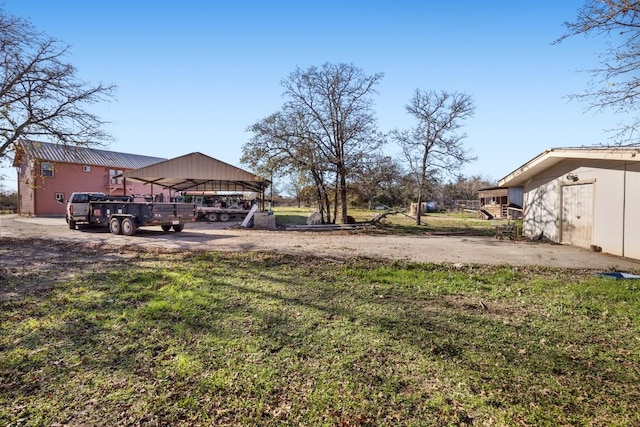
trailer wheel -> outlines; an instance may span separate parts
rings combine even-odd
[[[212,212],[213,213],[209,213],[207,216],[208,221],[213,222],[214,222],[218,221],[218,216],[217,214]]]
[[[173,228],[174,232],[180,232],[184,229],[184,225],[182,224],[176,224],[178,225],[173,225]]]
[[[226,213],[221,213],[219,217],[220,221],[223,222],[229,221],[230,217],[230,215]]]
[[[122,233],[122,229],[120,220],[117,218],[112,218],[109,222],[109,229],[112,234],[117,235],[121,234]]]
[[[167,232],[171,230],[171,225],[161,225],[161,229],[165,232]]]
[[[133,219],[131,218],[124,218],[122,221],[121,225],[121,229],[122,233],[123,234],[127,236],[133,236],[136,232],[136,225]]]
[[[76,226],[76,222],[74,220],[70,219],[68,219],[68,223],[69,229],[74,230],[75,230]]]

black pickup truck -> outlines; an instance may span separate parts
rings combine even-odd
[[[148,201],[136,202],[134,196],[110,196],[103,193],[83,192],[77,192],[72,194],[68,201],[66,211],[66,219],[70,229],[75,229],[77,224],[90,224],[108,227],[112,234],[123,234],[129,236],[134,235],[139,227],[146,226],[160,226],[164,232],[172,229],[176,232],[182,231],[186,223],[195,222],[197,215],[195,204],[185,203],[171,203]]]

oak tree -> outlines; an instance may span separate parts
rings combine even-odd
[[[312,66],[305,70],[298,68],[282,81],[285,101],[281,111],[257,123],[248,129],[254,133],[254,137],[244,148],[245,153],[263,159],[278,159],[278,165],[288,162],[299,171],[304,170],[311,175],[317,187],[318,199],[326,222],[335,222],[337,206],[341,207],[342,222],[347,223],[347,186],[349,178],[363,157],[379,148],[384,142],[384,138],[377,133],[372,96],[383,74],[368,75],[352,64],[334,64],[326,63],[320,67]],[[329,197],[333,198],[333,219],[330,214],[332,210]]]
[[[368,209],[374,209],[374,204],[385,204],[393,199],[392,192],[402,178],[404,173],[399,161],[389,156],[383,155],[379,153],[372,153],[367,157],[362,159],[359,167],[355,171],[351,183],[352,190],[359,198],[367,203]]]
[[[308,126],[304,114],[299,114],[295,111],[282,111],[273,114],[249,126],[248,130],[253,133],[252,137],[242,148],[241,163],[246,164],[259,173],[279,176],[304,174],[315,182],[318,210],[323,216],[323,221],[328,222],[330,217],[330,197],[326,183],[326,178],[329,168],[324,158],[317,153],[314,143],[307,133]]]

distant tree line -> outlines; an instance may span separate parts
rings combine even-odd
[[[348,190],[348,208],[367,209],[407,208],[409,204],[417,199],[414,189],[412,177],[401,169],[391,169],[380,174],[354,178],[350,183]],[[434,180],[427,185],[423,191],[423,201],[428,202],[436,202],[439,210],[456,210],[458,201],[477,200],[479,189],[495,187],[497,183],[490,178],[479,176],[464,176],[460,175],[445,183]],[[302,207],[314,207],[316,202],[313,183],[300,180],[292,180],[275,187],[275,199],[278,204],[283,205]],[[378,176],[379,180],[372,178]]]
[[[17,205],[18,199],[17,192],[13,191],[7,191],[0,188],[0,211],[4,212],[7,211],[15,212],[17,209]]]

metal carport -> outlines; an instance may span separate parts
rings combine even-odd
[[[137,181],[159,186],[176,192],[189,191],[249,191],[257,193],[259,198],[263,203],[266,189],[272,182],[239,168],[198,152],[194,152],[145,167],[124,172],[123,176],[125,180]]]

